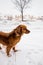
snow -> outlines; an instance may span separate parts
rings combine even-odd
[[[21,39],[19,43],[16,45],[16,49],[20,50],[19,51],[15,53],[11,50],[10,54],[13,55],[11,57],[7,57],[5,50],[5,49],[2,45],[3,49],[1,50],[0,51],[0,65],[43,65],[43,21],[41,21],[37,20],[33,22],[34,21],[21,22],[23,21],[9,21],[5,20],[7,21],[0,21],[0,31],[9,32],[11,31],[19,25],[21,24],[25,24],[30,31],[31,31],[30,34],[24,34]]]

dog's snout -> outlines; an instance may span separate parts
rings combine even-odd
[[[30,30],[26,30],[26,33],[30,33]]]

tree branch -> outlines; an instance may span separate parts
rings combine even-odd
[[[18,0],[12,0],[10,1],[14,2],[12,3],[20,6],[20,4]]]

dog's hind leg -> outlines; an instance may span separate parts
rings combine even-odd
[[[7,56],[12,56],[9,54],[12,47],[13,46],[7,46],[6,50]]]

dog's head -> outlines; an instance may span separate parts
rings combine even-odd
[[[21,32],[26,34],[30,33],[30,32],[25,25],[21,25],[19,26],[21,31]]]
[[[25,33],[26,34],[30,33],[30,32],[25,25],[20,25],[16,28],[15,32],[17,36],[19,36]]]

